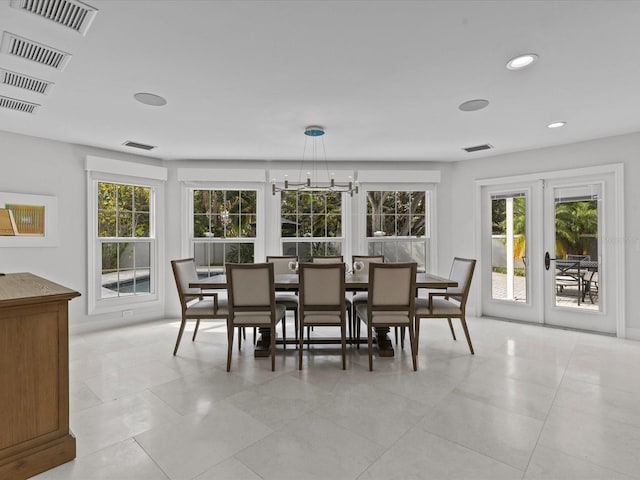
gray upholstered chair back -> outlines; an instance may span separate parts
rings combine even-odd
[[[373,309],[380,307],[388,307],[413,308],[415,293],[416,273],[417,263],[371,263],[369,274],[369,303]]]
[[[456,287],[447,287],[447,294],[464,303],[468,295],[474,270],[476,262],[476,259],[470,259],[454,257],[449,277],[452,280],[456,281],[459,285]]]
[[[337,256],[321,256],[313,257],[312,259],[312,263],[318,263],[316,264],[327,263],[333,263],[331,264],[339,263],[343,263],[343,258],[342,254]]]
[[[277,275],[289,274],[293,273],[289,268],[289,263],[298,261],[298,256],[267,256],[265,260],[269,263],[273,263],[274,267],[274,274]]]
[[[229,305],[232,310],[241,310],[245,307],[266,307],[268,310],[275,302],[274,277],[274,265],[271,263],[259,263],[257,264],[227,264],[227,274]]]
[[[177,288],[181,303],[184,304],[189,301],[200,296],[201,291],[197,288],[190,288],[189,283],[197,281],[198,279],[194,258],[186,258],[188,259],[175,260],[171,262],[172,267]]]
[[[324,306],[331,306],[341,305],[344,307],[345,302],[344,291],[344,282],[345,268],[344,263],[320,263],[314,264],[304,263],[300,265],[300,282],[303,287],[301,300],[303,305]]]

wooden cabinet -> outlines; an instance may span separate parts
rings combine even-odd
[[[29,273],[18,273],[0,276],[0,479],[24,479],[76,458],[75,438],[69,430],[68,322],[68,301],[81,294]]]

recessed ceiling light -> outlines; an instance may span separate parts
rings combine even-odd
[[[489,101],[484,99],[473,99],[475,100],[470,100],[463,103],[459,105],[459,110],[464,111],[475,111],[480,110],[488,106]]]
[[[134,93],[134,98],[141,103],[152,106],[163,106],[167,104],[167,100],[162,97],[154,94],[148,93]]]
[[[507,62],[506,67],[510,70],[519,70],[527,67],[534,63],[538,58],[537,54],[530,53],[528,54],[520,55],[511,59]]]
[[[547,125],[547,128],[553,129],[555,128],[559,128],[565,126],[567,122],[561,121],[559,122],[554,122]]]

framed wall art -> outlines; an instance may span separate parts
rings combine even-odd
[[[58,245],[58,226],[57,197],[53,196],[24,194],[0,192],[0,247],[45,247]]]

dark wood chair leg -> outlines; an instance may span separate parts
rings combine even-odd
[[[233,343],[234,328],[229,322],[227,325],[228,342],[227,363],[227,372],[231,371],[230,370],[231,358],[232,355]]]
[[[448,321],[452,335],[454,340],[457,340],[453,326],[451,319],[452,318],[448,318]]]
[[[465,318],[464,317],[464,316],[460,319],[464,330],[467,341],[470,351],[471,354],[474,354],[474,351],[470,337],[469,331],[467,325]]]
[[[411,351],[413,367],[413,371],[417,371],[417,348],[415,334],[413,325],[409,325],[409,335]],[[403,329],[403,333],[404,331],[404,327],[402,327]]]
[[[283,345],[283,349],[286,349],[286,311],[285,309],[285,314],[281,321],[282,325]]]
[[[276,345],[276,332],[275,325],[273,325],[271,329],[271,340],[270,344],[271,356],[272,371],[275,371],[275,367]]]
[[[301,321],[300,323],[299,340],[299,370],[303,369],[302,368],[302,360],[304,341],[304,325]]]
[[[173,356],[175,356],[177,352],[185,327],[186,321],[187,320],[183,318],[181,324],[177,338],[173,353]]]
[[[192,338],[192,341],[196,341],[195,340],[198,330],[200,322],[200,319],[197,319],[194,331]]]
[[[341,329],[342,351],[342,369],[346,371],[346,329],[344,323],[341,325]]]
[[[372,331],[373,329],[371,324],[368,319],[367,325],[368,343],[369,370],[372,371],[373,362],[372,357],[373,344]]]

